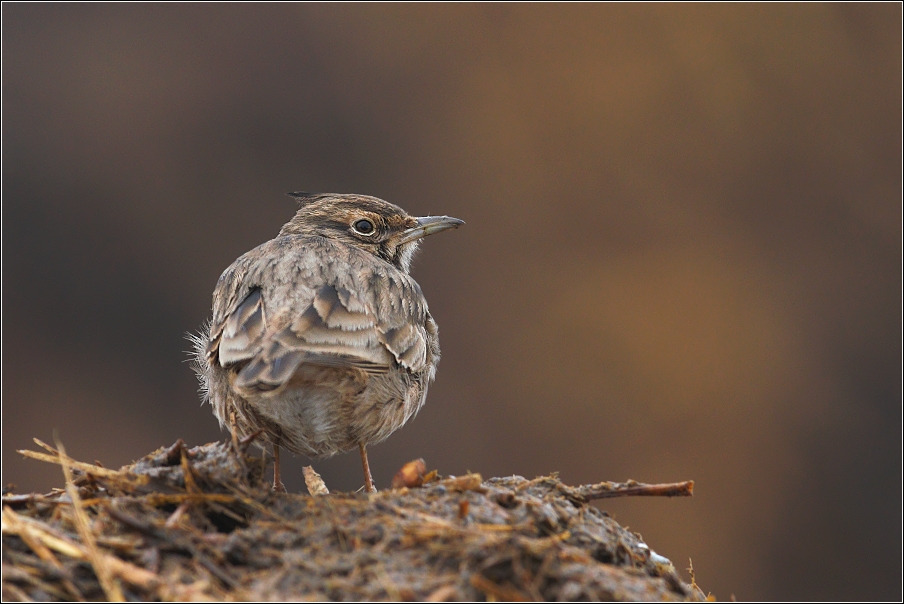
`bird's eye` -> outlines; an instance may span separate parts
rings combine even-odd
[[[373,224],[370,220],[364,219],[360,219],[353,223],[354,230],[361,234],[368,235],[373,233],[375,229]]]

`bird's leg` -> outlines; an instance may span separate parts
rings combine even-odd
[[[230,410],[229,415],[230,429],[233,448],[236,453],[239,453],[237,430],[237,421],[235,411]]]
[[[368,458],[366,450],[366,445],[360,442],[359,446],[362,462],[365,479],[365,492],[371,493],[375,493],[376,489],[374,485],[372,476],[370,471]]]
[[[278,445],[273,445],[274,465],[274,472],[273,489],[278,492],[287,492],[286,488],[282,482],[280,476],[280,449]]]

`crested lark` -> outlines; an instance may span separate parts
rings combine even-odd
[[[260,437],[274,446],[274,488],[283,489],[279,473],[279,447],[316,459],[359,448],[368,492],[374,491],[365,446],[381,441],[412,418],[423,404],[440,356],[437,329],[419,285],[408,275],[411,261],[422,237],[461,225],[464,221],[444,216],[412,217],[399,207],[379,199],[361,195],[291,193],[302,205],[293,218],[283,226],[277,237],[240,256],[221,276],[214,291],[211,322],[195,339],[196,368],[204,393],[221,425],[228,425],[238,439],[260,432]]]

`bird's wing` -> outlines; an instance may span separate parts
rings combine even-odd
[[[325,262],[320,258],[312,262],[310,250],[302,250],[303,257],[294,259],[294,267],[303,267],[302,274],[294,274],[295,282],[286,281],[292,293],[288,295],[276,278],[276,287],[252,287],[242,299],[237,301],[211,331],[220,364],[224,366],[243,364],[233,385],[240,390],[268,391],[278,388],[291,378],[302,364],[330,367],[358,368],[372,374],[388,372],[393,366],[415,371],[423,370],[428,361],[427,322],[428,314],[422,293],[416,283],[409,277],[353,250]],[[280,274],[279,267],[271,266],[271,275]],[[277,297],[286,299],[281,304]]]
[[[267,326],[261,289],[257,287],[250,290],[247,294],[224,319],[219,325],[218,350],[219,362],[224,366],[232,365],[249,359],[256,355],[259,350],[261,341],[266,331]]]

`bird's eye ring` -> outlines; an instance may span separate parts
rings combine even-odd
[[[366,235],[370,235],[374,232],[375,228],[373,224],[370,220],[365,219],[361,219],[354,222],[352,226],[355,231],[360,234]]]

